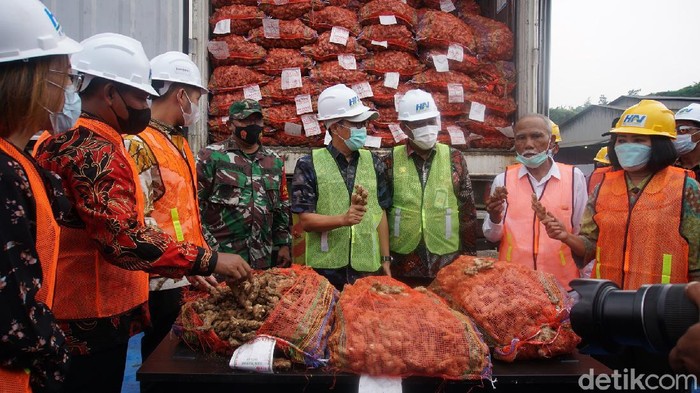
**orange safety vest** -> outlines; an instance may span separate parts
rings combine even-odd
[[[507,208],[504,219],[504,231],[499,250],[499,259],[510,262],[516,262],[535,269],[553,274],[568,291],[571,280],[579,277],[579,271],[573,259],[570,248],[560,241],[552,239],[547,235],[546,230],[537,217],[531,206],[531,196],[534,192],[528,176],[518,177],[521,164],[516,164],[508,167],[505,173],[505,185],[508,191],[507,202]],[[559,167],[561,179],[552,177],[548,180],[540,199],[545,208],[564,223],[567,231],[572,232],[573,228],[574,167],[569,165],[553,163]]]
[[[150,213],[161,229],[179,242],[186,241],[201,247],[209,248],[202,234],[198,200],[196,192],[197,183],[195,162],[188,144],[184,140],[184,147],[185,157],[170,139],[160,131],[150,126],[137,135],[147,144],[156,158],[165,190],[164,195],[154,202],[154,210]]]
[[[131,271],[116,266],[108,262],[101,252],[97,244],[85,229],[77,229],[62,227],[56,287],[53,312],[58,320],[69,320],[107,317],[123,313],[147,301],[149,286],[148,274],[142,271]],[[81,117],[77,123],[77,127],[85,127],[114,145],[116,154],[121,154],[124,161],[129,163],[132,170],[136,204],[135,209],[140,224],[144,226],[144,199],[135,164],[127,153],[120,135],[110,126],[100,121]]]
[[[41,287],[36,296],[36,300],[43,303],[51,309],[53,303],[60,231],[60,227],[55,220],[49,199],[43,182],[39,173],[32,162],[26,157],[13,145],[4,139],[0,137],[0,149],[20,164],[26,173],[36,205],[36,231],[35,248],[39,257],[42,271],[42,282]],[[0,392],[31,392],[29,372],[23,370],[11,370],[0,368]]]
[[[590,195],[594,190],[596,186],[602,182],[604,175],[612,170],[613,166],[611,166],[596,168],[591,174],[588,181],[588,194]]]
[[[596,213],[593,218],[599,229],[593,277],[613,280],[620,288],[636,290],[645,284],[672,283],[688,283],[688,259],[689,247],[687,241],[680,232],[683,198],[687,174],[682,168],[668,167],[655,174],[643,190],[635,205],[630,210],[627,185],[624,171],[617,171],[606,174],[600,187],[596,204]]]
[[[32,156],[35,157],[38,150],[41,145],[52,136],[48,131],[43,131],[38,138],[35,143],[32,150]]]

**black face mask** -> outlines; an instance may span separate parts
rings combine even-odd
[[[122,97],[121,93],[117,89],[117,92],[124,103],[127,110],[128,116],[127,120],[122,118],[112,109],[115,114],[122,133],[129,134],[137,134],[143,131],[149,124],[151,117],[151,108],[140,109],[136,109],[129,106]]]
[[[236,127],[234,132],[236,136],[248,144],[251,145],[258,143],[260,134],[263,130],[263,127],[256,124],[252,124],[245,127]]]

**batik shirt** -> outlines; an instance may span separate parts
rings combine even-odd
[[[289,203],[283,160],[275,153],[262,145],[253,153],[248,154],[242,151],[232,138],[223,142],[206,146],[197,156],[198,193],[202,224],[213,237],[216,243],[209,246],[218,247],[219,251],[239,254],[253,269],[264,269],[272,266],[271,256],[273,246],[289,246],[291,242]]]

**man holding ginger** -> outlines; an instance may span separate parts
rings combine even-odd
[[[495,178],[491,190],[491,195],[486,202],[487,217],[483,225],[484,236],[490,241],[499,243],[499,260],[518,263],[553,274],[566,289],[570,289],[568,283],[579,276],[579,268],[583,267],[584,260],[575,260],[567,246],[556,240],[550,239],[541,221],[549,215],[559,218],[572,232],[579,233],[581,219],[587,200],[586,179],[581,171],[571,166],[557,163],[552,159],[551,152],[554,141],[549,118],[538,114],[529,114],[519,119],[514,126],[516,158],[517,164],[510,166]]]

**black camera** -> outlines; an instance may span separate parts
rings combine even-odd
[[[700,321],[698,307],[685,296],[685,284],[663,284],[645,285],[637,290],[620,290],[616,284],[608,280],[584,279],[575,279],[570,282],[570,286],[579,294],[580,298],[571,310],[570,317],[573,330],[583,339],[580,348],[581,352],[592,354],[618,354],[627,346],[641,347],[646,351],[654,353],[668,353],[690,326]]]

